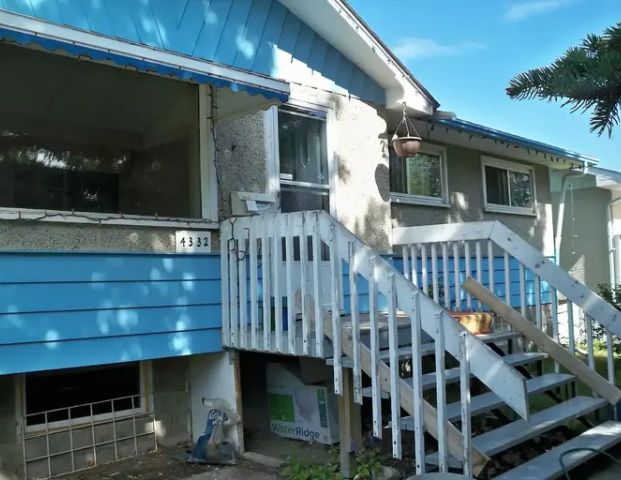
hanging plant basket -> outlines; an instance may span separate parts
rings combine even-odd
[[[422,140],[415,127],[408,117],[405,102],[403,105],[403,116],[401,121],[396,130],[392,140],[392,144],[396,154],[401,158],[415,156],[418,152],[421,146]],[[401,129],[402,131],[403,135],[399,133]]]
[[[422,142],[422,138],[417,136],[408,136],[400,137],[395,134],[392,140],[392,144],[397,156],[402,157],[410,157],[415,156],[418,152],[420,148]]]

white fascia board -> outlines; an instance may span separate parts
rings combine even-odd
[[[621,172],[595,167],[592,167],[589,169],[589,173],[595,176],[596,182],[596,186],[602,188],[613,190],[617,190],[621,189]]]
[[[287,8],[361,69],[386,90],[386,107],[390,109],[401,109],[404,101],[414,113],[432,114],[438,106],[437,101],[421,88],[406,69],[401,67],[393,54],[383,46],[342,0],[303,1],[295,0],[278,0]]]
[[[0,10],[0,27],[63,42],[143,60],[221,78],[230,81],[237,82],[289,95],[289,84],[285,81],[209,62],[195,58],[125,41],[120,40],[93,33],[54,24],[30,17]]]

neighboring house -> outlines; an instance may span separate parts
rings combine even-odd
[[[574,173],[555,175],[552,184],[553,196],[557,199],[555,203],[560,204],[564,197],[564,211],[562,227],[562,236],[559,240],[560,248],[560,265],[578,279],[596,291],[600,284],[621,284],[621,273],[619,247],[621,231],[621,173],[592,166],[586,174]],[[613,253],[609,255],[612,247]]]
[[[593,159],[461,120],[438,111],[439,104],[343,0],[129,0],[122,2],[0,0],[0,59],[5,73],[0,80],[0,359],[0,477],[41,478],[148,451],[158,442],[171,444],[200,436],[206,421],[205,399],[221,397],[243,415],[243,427],[269,428],[264,381],[267,360],[293,364],[308,356],[315,376],[334,380],[335,390],[362,403],[362,370],[371,376],[375,435],[381,434],[380,389],[393,397],[390,410],[394,456],[401,456],[400,428],[416,430],[418,472],[426,462],[444,464],[447,451],[478,473],[488,457],[618,400],[616,388],[592,372],[590,386],[600,397],[575,397],[557,406],[555,422],[509,423],[494,442],[475,444],[472,461],[463,458],[462,440],[471,436],[446,423],[435,430],[433,420],[456,422],[460,409],[441,402],[426,406],[416,381],[399,380],[398,355],[414,359],[437,351],[438,372],[426,372],[424,389],[434,387],[433,377],[454,384],[456,371],[441,368],[444,350],[463,361],[491,392],[477,400],[474,416],[505,406],[528,418],[528,395],[556,389],[575,380],[571,374],[550,373],[527,381],[512,367],[542,360],[546,353],[520,352],[505,360],[500,356],[520,333],[500,331],[483,338],[469,334],[444,310],[478,310],[483,300],[462,285],[472,275],[554,337],[558,327],[557,291],[618,335],[609,307],[545,258],[553,255],[551,173],[585,168]],[[421,154],[404,160],[394,157],[389,140],[400,119],[404,102],[424,139]],[[614,443],[619,425],[613,422],[591,432],[602,448]],[[360,321],[374,323],[376,309],[391,332],[377,336],[360,331]],[[424,429],[439,439],[440,455],[424,458]],[[242,427],[229,438],[243,450]],[[353,405],[340,400],[342,423]],[[459,341],[465,341],[467,356],[460,356]],[[335,367],[318,373],[327,360]],[[389,264],[382,257],[400,253]],[[401,406],[410,416],[401,422]]]

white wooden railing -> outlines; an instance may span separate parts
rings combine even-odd
[[[481,341],[462,327],[433,299],[424,294],[387,261],[326,212],[301,212],[295,213],[233,218],[221,224],[223,345],[230,348],[303,356],[327,357],[333,355],[335,393],[342,394],[343,354],[352,360],[354,400],[362,404],[362,372],[368,374],[372,380],[374,435],[382,437],[380,390],[388,390],[391,397],[391,420],[394,457],[401,457],[401,408],[413,416],[415,425],[416,469],[418,473],[424,472],[425,430],[438,440],[440,470],[446,471],[448,454],[462,461],[467,475],[480,471],[487,459],[471,447],[469,429],[469,376],[470,372],[524,419],[529,415],[524,378]],[[444,358],[446,351],[460,361],[462,377],[463,435],[447,420]],[[437,402],[434,408],[423,398],[421,345],[425,335],[435,341]],[[411,385],[400,378],[399,358],[412,358],[413,377]],[[388,362],[380,359],[380,346],[388,333]],[[405,347],[399,345],[398,336],[404,328],[412,341]],[[369,345],[361,340],[362,323],[369,334]]]
[[[481,307],[468,291],[462,288],[464,280],[471,276],[500,298],[508,305],[512,306],[558,342],[565,343],[571,353],[576,356],[583,339],[586,346],[586,360],[591,369],[595,371],[593,321],[599,323],[604,329],[608,351],[612,352],[614,336],[621,336],[621,313],[587,287],[576,280],[525,240],[498,221],[394,228],[393,233],[393,243],[403,256],[403,266],[405,274],[411,281],[438,301],[442,290],[438,284],[451,285],[450,295],[444,295],[445,307],[460,310],[473,310]],[[613,355],[609,353],[607,364],[607,376],[610,383],[614,384],[615,378]],[[442,275],[435,270],[441,265]],[[452,268],[453,280],[449,278]],[[428,272],[430,262],[432,271]],[[517,282],[513,279],[517,273]]]

